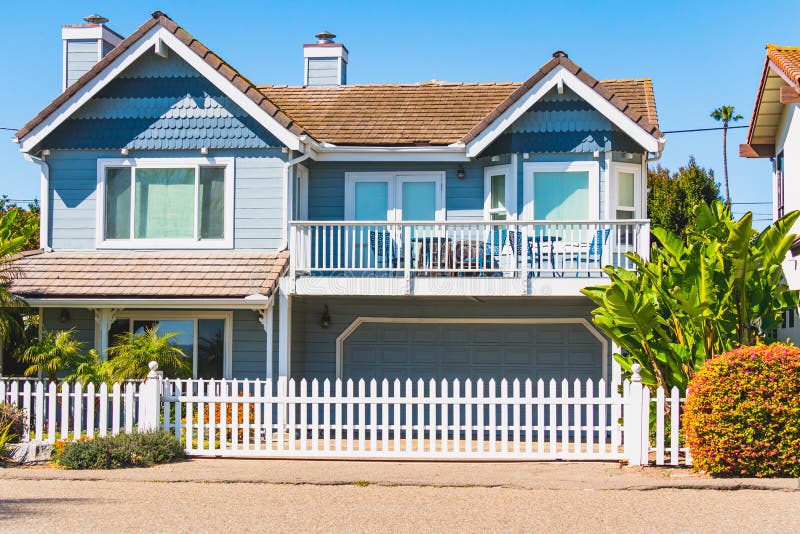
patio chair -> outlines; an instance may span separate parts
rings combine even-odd
[[[485,257],[484,264],[489,268],[498,270],[501,266],[500,261],[503,254],[508,254],[505,247],[509,245],[513,255],[513,263],[515,267],[519,258],[521,257],[522,245],[518,231],[502,229],[494,229],[487,239],[485,246]],[[532,261],[532,257],[528,257],[529,265]]]
[[[391,237],[390,231],[370,231],[369,236],[370,248],[375,258],[375,268],[397,268],[398,264],[398,258],[395,248],[395,244]]]
[[[570,244],[565,246],[561,252],[564,254],[564,261],[574,262],[577,265],[583,264],[587,265],[587,276],[591,278],[591,274],[588,270],[592,265],[596,265],[598,269],[602,268],[603,250],[610,234],[610,228],[596,230],[590,243]],[[576,278],[580,273],[580,268],[576,272]]]

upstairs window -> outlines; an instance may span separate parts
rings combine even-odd
[[[493,221],[504,221],[514,217],[514,212],[513,208],[516,202],[515,193],[515,185],[512,181],[510,167],[506,165],[498,166],[484,168],[484,218]]]
[[[139,160],[104,161],[101,166],[100,184],[105,196],[98,226],[100,246],[118,248],[150,247],[163,248],[229,248],[232,241],[232,163],[212,159],[171,161],[154,160]]]

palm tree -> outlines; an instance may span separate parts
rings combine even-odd
[[[19,362],[30,365],[24,372],[24,376],[46,375],[50,381],[57,381],[57,372],[74,370],[83,359],[82,348],[83,344],[73,337],[74,330],[66,331],[52,331],[46,332],[37,340],[25,349],[19,357]]]
[[[181,348],[171,341],[179,333],[173,332],[159,335],[157,325],[146,329],[143,333],[128,332],[117,336],[115,344],[108,349],[109,360],[108,364],[111,380],[116,381],[146,378],[149,371],[149,361],[156,361],[161,371],[170,378],[188,378],[192,376],[191,360]]]
[[[727,206],[730,207],[731,203],[731,199],[729,189],[729,184],[727,164],[727,132],[730,122],[735,122],[744,118],[741,115],[735,114],[735,106],[721,106],[713,111],[710,115],[710,117],[723,123],[723,171]]]
[[[16,235],[8,231],[7,227],[12,223],[7,216],[3,215],[0,218],[0,346],[5,347],[13,336],[20,335],[24,330],[21,320],[21,312],[26,306],[25,301],[11,292],[11,284],[19,275],[19,269],[14,263],[15,255],[21,251],[28,239],[26,235]]]

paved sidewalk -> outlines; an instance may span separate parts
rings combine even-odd
[[[640,532],[650,534],[658,532],[740,532],[779,533],[800,531],[800,487],[797,480],[715,480],[683,470],[632,469],[612,463],[483,463],[242,460],[199,459],[151,468],[108,471],[67,471],[48,468],[0,468],[0,532],[83,532],[119,534],[123,532],[369,532]]]
[[[419,462],[217,459],[193,459],[187,461],[139,469],[70,471],[44,467],[0,469],[0,480],[73,480],[119,482],[196,482],[318,485],[355,485],[360,483],[378,486],[482,487],[489,488],[587,490],[651,490],[671,488],[704,489],[745,489],[791,491],[800,492],[800,479],[717,479],[697,474],[687,469],[625,467],[613,462]]]

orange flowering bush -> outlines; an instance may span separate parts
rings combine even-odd
[[[731,476],[772,477],[777,476],[800,477],[800,348],[779,344],[743,347],[723,354],[707,361],[690,382],[685,408],[683,427],[696,467],[712,474]]]
[[[246,424],[253,425],[256,423],[255,414],[255,403],[208,403],[203,413],[203,420],[204,424],[208,425],[213,421],[217,427],[222,426],[222,413],[224,404],[225,418],[225,422],[227,426],[227,438],[231,439],[233,435],[234,411],[234,406],[236,406],[236,422],[239,428],[238,433],[239,439],[242,439],[244,434],[243,426]],[[244,411],[247,409],[248,414],[246,420]],[[197,414],[195,414],[195,422],[197,422]],[[244,397],[240,393],[238,397]]]

